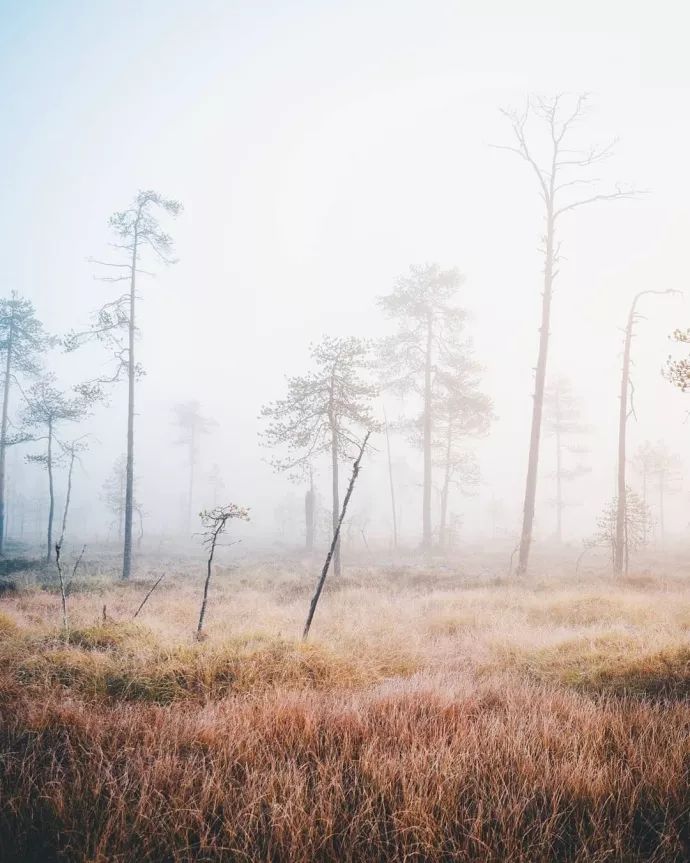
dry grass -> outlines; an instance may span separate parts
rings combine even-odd
[[[134,625],[130,616],[158,571],[128,585],[113,584],[94,563],[89,590],[69,597],[71,632],[61,636],[56,594],[38,588],[29,578],[0,602],[0,860],[141,861],[595,861],[682,861],[690,859],[690,592],[682,577],[645,575],[619,584],[592,576],[577,585],[556,577],[518,584],[415,569],[358,569],[328,586],[315,620],[313,643],[298,642],[313,578],[298,566],[254,565],[217,571],[210,604],[208,636],[201,644],[192,641],[201,576],[179,565],[155,593]]]

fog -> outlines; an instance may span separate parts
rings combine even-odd
[[[456,301],[470,313],[466,326],[496,418],[487,435],[466,443],[477,454],[482,480],[468,495],[453,490],[449,510],[462,523],[453,549],[502,537],[511,549],[520,536],[542,290],[544,209],[529,165],[492,145],[512,144],[510,125],[500,108],[523,108],[529,95],[590,93],[588,112],[572,133],[578,146],[617,144],[593,174],[605,190],[631,186],[642,193],[633,198],[600,202],[564,215],[558,229],[562,245],[553,301],[547,382],[566,375],[581,403],[589,472],[567,485],[563,538],[577,546],[594,533],[599,512],[615,496],[622,333],[633,296],[644,289],[684,291],[688,282],[690,174],[687,170],[689,72],[681,4],[661,4],[653,17],[644,4],[602,4],[492,3],[231,3],[3,3],[0,64],[5,120],[0,152],[5,167],[0,225],[4,239],[3,296],[15,291],[31,301],[48,332],[61,336],[88,327],[94,310],[121,293],[91,259],[114,260],[108,216],[129,206],[138,189],[154,189],[185,205],[178,219],[160,218],[174,239],[176,264],[165,266],[148,253],[140,280],[138,359],[147,373],[136,385],[135,494],[145,513],[145,535],[187,541],[188,460],[174,421],[174,406],[194,399],[216,424],[201,439],[193,511],[230,501],[251,508],[251,522],[239,529],[246,549],[304,544],[304,484],[271,469],[272,452],[259,442],[261,406],[285,396],[287,376],[310,371],[309,345],[327,335],[380,339],[394,331],[376,304],[414,264],[458,268],[465,278]],[[662,441],[689,467],[687,397],[661,376],[668,354],[685,355],[668,337],[690,321],[686,295],[643,297],[632,347],[635,415],[628,424],[628,455],[645,441]],[[126,444],[127,390],[124,380],[78,429],[91,438],[74,477],[73,536],[81,541],[116,539],[101,489]],[[388,550],[392,540],[385,437],[375,432],[349,512],[355,536],[364,529],[371,546]],[[402,545],[413,550],[421,543],[422,459],[404,433],[390,435]],[[47,493],[45,471],[24,459],[37,448],[22,443],[8,452],[8,537],[18,539],[16,496],[27,498],[26,537],[42,541],[44,512],[34,510]],[[43,362],[65,388],[102,373],[109,354],[92,343],[72,354],[53,348]],[[535,547],[554,537],[554,439],[543,435],[535,518]],[[675,480],[665,508],[667,539],[686,537],[690,491],[687,478]],[[320,504],[329,508],[329,461],[325,456],[314,465]],[[383,393],[389,420],[415,410],[412,398]],[[223,481],[222,500],[214,500],[208,475],[216,463]],[[66,471],[56,471],[58,510],[65,495]],[[22,396],[13,391],[9,417],[18,423]],[[657,524],[659,507],[652,489],[649,504]],[[351,459],[340,466],[343,494]],[[640,491],[640,478],[630,468],[629,485]],[[500,516],[492,518],[490,502],[501,502]],[[433,520],[438,521],[438,493],[433,491]],[[380,397],[372,409],[382,419]]]

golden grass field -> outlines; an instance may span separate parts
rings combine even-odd
[[[690,861],[690,570],[669,559],[617,582],[609,575],[547,567],[522,581],[463,571],[462,567],[350,566],[339,580],[329,577],[307,645],[299,641],[316,572],[301,561],[263,561],[216,568],[202,643],[193,640],[204,574],[202,562],[140,564],[136,579],[125,585],[112,579],[108,563],[87,560],[68,599],[70,633],[62,634],[59,595],[32,572],[14,576],[18,589],[0,596],[0,861],[21,861],[530,861]],[[130,618],[148,589],[163,570],[168,573],[135,622]]]

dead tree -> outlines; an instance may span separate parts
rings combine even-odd
[[[80,461],[79,454],[87,449],[88,445],[84,439],[86,435],[76,440],[59,444],[68,462],[68,466],[67,485],[63,513],[59,545],[63,544],[72,494],[73,482],[73,475],[75,462]]]
[[[74,564],[70,580],[69,582],[66,581],[63,572],[61,556],[61,542],[55,543],[55,555],[56,565],[58,573],[61,596],[63,631],[66,638],[68,634],[68,627],[67,606],[66,597],[69,584],[74,578],[85,551],[87,545],[84,545]]]
[[[166,573],[163,573],[156,581],[146,594],[144,598],[134,614],[132,619],[134,620],[139,614],[150,597],[155,590],[164,578]]]
[[[210,550],[207,562],[207,573],[205,581],[202,601],[196,635],[197,640],[201,639],[204,619],[207,605],[209,587],[212,571],[212,565],[215,552],[219,539],[226,529],[228,521],[235,519],[249,520],[249,510],[244,507],[240,507],[234,504],[230,504],[203,511],[200,515],[202,524],[206,529],[203,535],[203,544]]]
[[[597,179],[589,175],[589,169],[608,158],[612,152],[612,144],[580,150],[572,147],[571,140],[573,129],[585,114],[587,95],[581,95],[566,109],[563,97],[559,95],[549,99],[529,98],[523,112],[512,110],[502,111],[511,124],[515,144],[496,147],[518,155],[534,174],[545,209],[545,229],[542,252],[544,261],[542,303],[528,461],[518,568],[518,575],[527,571],[533,532],[543,406],[549,344],[552,296],[560,258],[560,243],[556,237],[561,218],[567,213],[592,203],[634,197],[635,190],[616,188],[610,192],[596,192]],[[535,142],[528,135],[529,120],[537,120],[545,132],[548,155],[542,163],[536,154]],[[575,187],[592,186],[592,193],[581,197],[572,197]]]
[[[202,435],[210,433],[211,429],[218,424],[215,420],[201,416],[199,401],[193,400],[173,406],[175,421],[181,432],[181,437],[175,443],[186,447],[188,452],[188,472],[187,511],[186,515],[187,529],[190,534],[192,530],[192,518],[195,478],[195,470],[198,460],[200,439]]]
[[[325,582],[330,564],[337,546],[343,521],[345,517],[349,501],[351,497],[355,482],[359,473],[361,461],[371,432],[366,432],[357,457],[353,465],[353,470],[329,550],[313,597],[311,601],[309,610],[303,633],[303,641],[307,639],[316,608]]]
[[[617,501],[615,542],[613,559],[614,573],[621,575],[627,565],[626,545],[625,541],[627,496],[626,473],[626,441],[627,423],[630,416],[634,414],[634,389],[630,376],[631,350],[635,324],[640,318],[637,312],[637,304],[641,297],[651,294],[660,295],[678,293],[671,289],[663,291],[647,290],[636,293],[632,301],[624,334],[624,345],[620,389],[618,435]]]

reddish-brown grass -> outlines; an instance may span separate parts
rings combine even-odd
[[[677,863],[690,859],[690,711],[686,641],[690,603],[684,584],[614,587],[610,583],[436,586],[431,576],[397,591],[392,577],[367,572],[325,595],[314,644],[304,647],[285,636],[300,620],[304,602],[299,580],[221,588],[212,607],[209,639],[197,645],[180,621],[192,620],[189,581],[173,582],[140,625],[95,622],[103,596],[74,596],[73,623],[67,643],[60,638],[53,595],[28,592],[7,599],[0,621],[0,860],[4,861],[138,861],[456,861],[602,861]],[[104,588],[113,614],[132,606],[141,586]],[[247,611],[260,601],[262,627]]]

